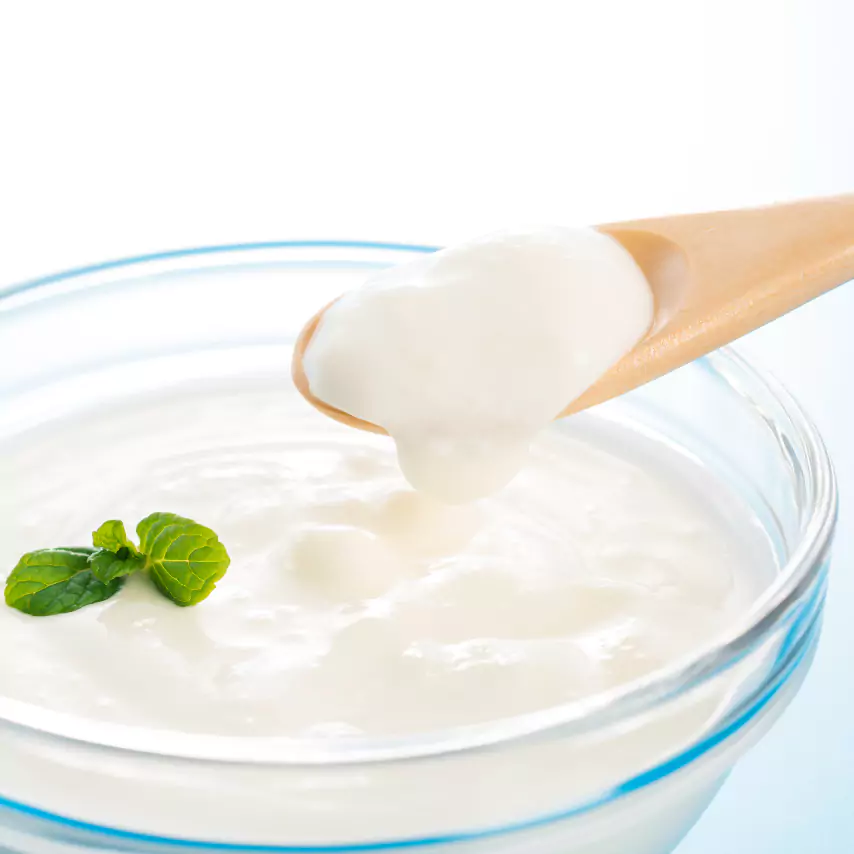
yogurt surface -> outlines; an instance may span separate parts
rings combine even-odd
[[[152,510],[179,511],[214,527],[232,555],[232,567],[211,596],[195,608],[179,609],[135,577],[117,597],[71,614],[39,619],[0,607],[0,641],[11,654],[0,657],[0,691],[9,697],[89,718],[161,729],[234,735],[324,736],[411,733],[487,721],[553,706],[630,681],[703,645],[747,608],[768,579],[755,568],[774,564],[756,526],[704,470],[626,429],[584,414],[544,432],[533,444],[529,463],[507,489],[473,505],[449,506],[414,492],[400,474],[391,440],[341,426],[317,414],[284,385],[225,384],[136,397],[132,404],[75,414],[0,443],[0,482],[14,487],[0,491],[0,565],[12,567],[21,553],[49,542],[87,543],[93,525],[108,517],[123,518],[130,529]]]

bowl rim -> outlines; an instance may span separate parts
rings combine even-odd
[[[785,388],[727,347],[703,359],[713,373],[726,380],[725,373],[733,370],[771,395],[785,412],[803,445],[807,458],[806,475],[812,498],[800,538],[780,571],[751,610],[710,644],[630,683],[561,705],[493,721],[396,737],[354,737],[335,740],[201,735],[99,723],[0,696],[0,724],[26,733],[73,742],[87,747],[179,761],[288,766],[329,766],[414,760],[487,749],[502,749],[526,740],[557,736],[568,737],[606,728],[665,702],[737,664],[773,626],[786,617],[812,586],[824,565],[835,526],[838,500],[835,475],[827,449],[816,427]],[[19,298],[51,298],[54,286],[63,294],[67,285],[83,289],[103,284],[101,273],[187,260],[306,250],[320,253],[329,250],[387,259],[437,251],[439,247],[389,242],[341,240],[296,240],[212,245],[150,253],[80,267],[0,288],[0,311],[15,307]]]

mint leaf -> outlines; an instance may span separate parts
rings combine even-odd
[[[123,583],[122,579],[116,579],[106,584],[96,578],[89,568],[89,560],[95,551],[90,548],[61,547],[34,551],[24,555],[8,577],[5,589],[5,600],[8,605],[33,616],[47,616],[71,612],[88,605],[108,599],[118,591]]]
[[[123,523],[119,520],[109,520],[101,525],[93,534],[93,543],[97,550],[90,558],[90,569],[99,580],[106,584],[116,578],[128,575],[145,568],[145,559],[139,553],[136,547],[127,536]]]
[[[133,554],[137,553],[136,547],[127,537],[123,523],[118,520],[110,520],[102,524],[97,530],[93,532],[93,544],[96,549],[104,549],[116,553],[125,547]]]
[[[121,547],[117,553],[101,548],[89,557],[89,568],[94,576],[101,582],[106,584],[117,578],[129,575],[145,568],[145,557],[132,552],[126,547]]]
[[[172,513],[155,513],[140,522],[136,529],[140,540],[139,550],[146,556],[146,567],[159,591],[180,606],[194,605],[205,599],[225,573],[230,563],[230,559],[225,548],[212,530],[189,519]]]

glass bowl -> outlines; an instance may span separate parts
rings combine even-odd
[[[70,851],[85,848],[133,851],[178,849],[315,852],[426,850],[527,854],[664,854],[671,851],[704,810],[741,754],[761,737],[799,688],[812,658],[820,632],[837,495],[830,461],[816,430],[788,394],[731,352],[721,351],[581,416],[594,427],[619,423],[705,469],[764,532],[777,561],[777,574],[747,616],[708,646],[626,686],[532,714],[410,737],[314,739],[236,738],[156,731],[100,724],[30,706],[0,694],[0,849],[24,852]],[[301,241],[213,247],[168,252],[74,270],[0,291],[0,442],[82,406],[110,405],[181,382],[236,380],[287,383],[291,344],[305,318],[374,269],[396,264],[431,247],[328,241]],[[1,519],[0,542],[12,536],[9,519]]]

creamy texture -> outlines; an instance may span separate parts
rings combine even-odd
[[[404,733],[486,721],[545,708],[620,685],[698,648],[745,611],[766,580],[755,568],[772,564],[746,512],[701,469],[627,430],[584,415],[547,431],[534,443],[529,464],[506,490],[475,505],[450,507],[413,492],[401,477],[389,439],[342,427],[310,410],[292,391],[247,383],[187,389],[56,421],[0,443],[0,497],[0,565],[11,567],[23,551],[52,544],[87,542],[93,527],[107,518],[123,518],[130,528],[152,510],[179,511],[215,528],[232,555],[232,567],[208,600],[194,608],[180,610],[135,577],[116,598],[69,615],[38,619],[0,607],[0,694],[47,708],[142,727],[237,735],[319,735]]]
[[[464,502],[493,492],[508,482],[523,465],[530,440],[635,345],[649,329],[653,314],[653,298],[644,276],[628,252],[613,239],[592,229],[550,228],[497,234],[444,250],[378,273],[359,289],[347,293],[327,310],[304,355],[304,368],[312,393],[327,404],[385,428],[396,441],[401,468],[412,485],[445,501]]]

